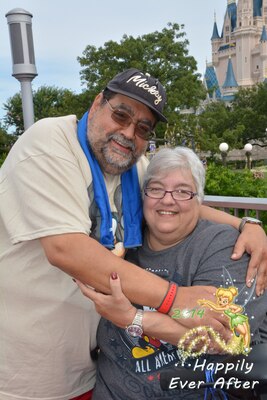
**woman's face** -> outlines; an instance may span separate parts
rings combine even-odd
[[[150,247],[155,250],[160,250],[164,248],[170,247],[186,238],[192,232],[196,225],[199,217],[200,205],[196,196],[189,200],[174,200],[171,193],[166,193],[162,199],[154,199],[147,196],[144,197],[144,216],[149,229],[148,240]],[[171,191],[181,189],[193,192],[196,192],[196,187],[190,170],[186,169],[175,169],[158,175],[156,179],[150,180],[147,186],[149,188],[163,189],[167,191]]]

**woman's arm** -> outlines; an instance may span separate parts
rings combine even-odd
[[[132,323],[137,310],[122,292],[120,280],[117,274],[112,274],[110,281],[111,294],[107,295],[100,293],[78,281],[76,282],[83,294],[94,302],[96,310],[101,316],[111,321],[112,323],[121,328],[125,328]],[[143,317],[143,330],[146,335],[155,337],[155,338],[163,340],[176,346],[179,340],[179,339],[189,330],[168,315],[161,314],[155,311],[145,311]]]
[[[76,282],[83,294],[94,302],[96,310],[102,317],[111,321],[115,325],[124,329],[131,324],[135,316],[137,310],[129,301],[122,291],[120,280],[117,274],[113,273],[110,279],[111,294],[107,295],[97,292],[93,289],[76,280]],[[177,346],[178,342],[188,331],[191,327],[186,327],[170,316],[159,313],[155,311],[146,311],[143,315],[143,320],[142,327],[145,334],[167,342]],[[211,341],[209,353],[220,352],[219,348],[216,349],[216,344]],[[199,321],[194,321],[194,326],[201,326],[205,325],[200,317],[196,316],[194,319]],[[224,339],[228,340],[231,336],[230,330]]]
[[[234,260],[239,260],[246,251],[251,257],[248,267],[246,281],[247,286],[250,287],[252,282],[257,274],[257,280],[256,291],[257,295],[261,295],[267,287],[267,238],[263,229],[258,225],[253,225],[246,223],[234,247],[231,258]],[[210,220],[216,222],[230,225],[237,229],[240,227],[241,219],[219,210],[206,206],[202,205],[201,208],[200,218]]]

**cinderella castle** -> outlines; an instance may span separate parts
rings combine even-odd
[[[210,99],[222,100],[229,103],[233,98],[239,87],[250,87],[256,84],[267,80],[267,0],[227,0],[227,5],[222,30],[220,34],[215,19],[211,38],[212,52],[212,62],[207,64],[204,78],[204,82],[209,92]]]

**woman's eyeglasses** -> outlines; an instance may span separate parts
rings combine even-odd
[[[145,188],[144,191],[145,195],[151,198],[156,199],[162,199],[165,197],[166,193],[170,193],[172,197],[174,200],[183,201],[189,200],[193,198],[198,194],[196,193],[191,191],[180,189],[179,190],[167,191],[163,189],[159,188]]]
[[[144,123],[146,122],[138,121],[134,121],[133,117],[125,110],[119,107],[113,107],[109,102],[107,99],[105,99],[111,111],[111,118],[122,127],[128,127],[131,123],[135,125],[135,134],[142,139],[147,141],[148,140],[153,137],[155,137],[155,133],[152,128],[151,125]]]

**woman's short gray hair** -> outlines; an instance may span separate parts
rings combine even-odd
[[[175,148],[164,148],[158,151],[154,157],[151,160],[148,166],[144,179],[144,183],[143,187],[146,188],[151,180],[157,178],[159,174],[166,173],[170,170],[177,169],[186,169],[191,171],[194,181],[198,195],[197,197],[200,204],[203,200],[204,196],[205,178],[205,169],[202,162],[199,158],[191,149],[184,147],[179,146]]]

